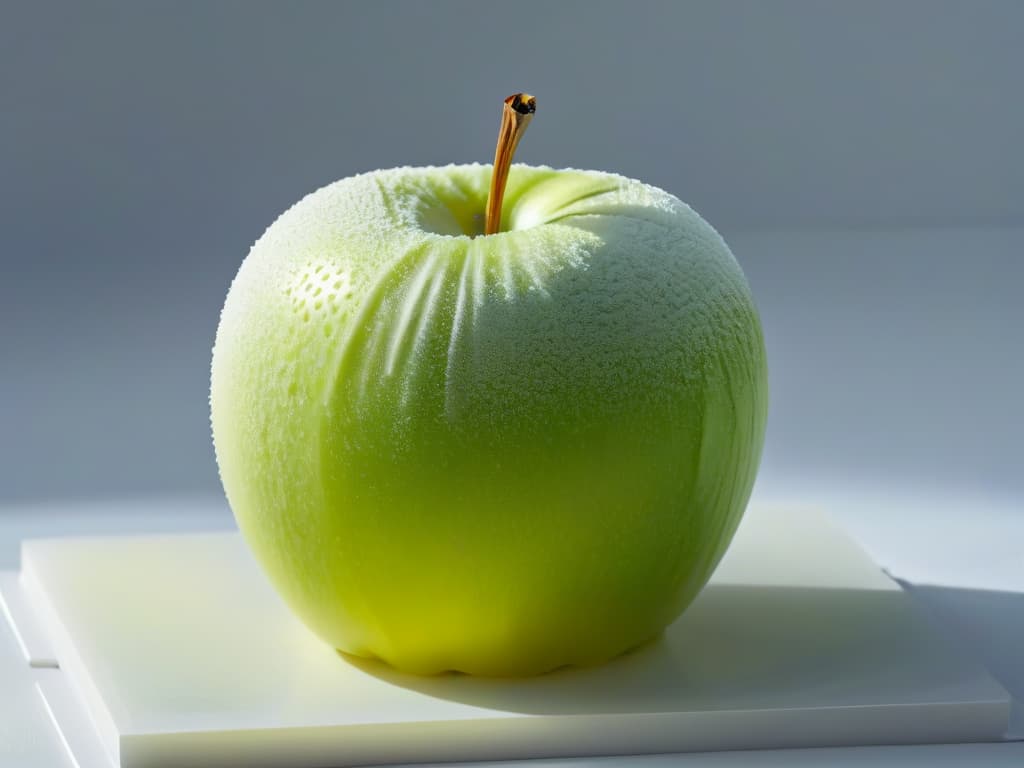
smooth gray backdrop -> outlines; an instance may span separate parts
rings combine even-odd
[[[539,112],[518,156],[524,162],[612,170],[660,185],[688,201],[724,233],[748,273],[765,320],[774,396],[762,479],[811,483],[832,476],[869,484],[883,478],[1022,494],[1024,351],[1020,294],[1024,283],[1024,3],[1020,2],[517,2],[214,3],[1,3],[0,8],[0,501],[219,489],[206,421],[209,354],[224,293],[248,247],[280,212],[309,191],[339,177],[379,167],[491,160],[501,98],[519,89],[538,95]]]

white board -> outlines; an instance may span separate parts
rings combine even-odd
[[[24,543],[20,587],[39,622],[77,704],[87,713],[110,760],[126,768],[161,766],[306,766],[627,754],[698,750],[999,740],[1007,727],[1009,695],[976,664],[954,654],[915,612],[904,593],[825,516],[812,510],[752,508],[710,585],[660,642],[597,669],[563,671],[537,678],[504,682],[453,675],[427,678],[402,675],[378,663],[349,661],[322,643],[294,619],[264,579],[237,533],[35,540]],[[53,707],[58,728],[68,702]]]

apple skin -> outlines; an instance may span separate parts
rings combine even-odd
[[[219,324],[212,364],[211,422],[222,483],[242,533],[276,589],[296,614],[321,638],[346,654],[380,659],[403,671],[428,674],[451,670],[490,676],[529,676],[566,665],[599,664],[658,636],[698,594],[725,551],[746,507],[760,460],[767,410],[767,368],[761,325],[746,280],[722,238],[695,211],[664,191],[618,175],[517,165],[511,171],[499,234],[479,237],[491,168],[468,165],[380,171],[340,180],[311,194],[282,215],[254,245],[232,285]]]

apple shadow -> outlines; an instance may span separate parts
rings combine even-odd
[[[919,606],[931,624],[942,633],[947,641],[963,654],[980,661],[989,672],[1013,697],[1010,722],[1009,738],[1024,741],[1024,592],[1004,591],[912,584],[901,582],[915,604]]]
[[[904,591],[711,584],[659,640],[598,667],[561,669],[538,677],[515,679],[482,678],[453,673],[428,678],[402,673],[381,662],[346,658],[361,670],[386,682],[432,697],[495,710],[527,714],[566,715],[613,714],[840,705],[868,705],[907,700],[939,700],[951,691],[985,696],[985,686],[978,683],[980,666],[957,654],[917,611]]]

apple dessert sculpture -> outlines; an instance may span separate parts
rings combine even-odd
[[[495,164],[381,170],[337,181],[305,197],[273,223],[245,258],[226,298],[213,351],[211,392],[212,430],[222,483],[244,538],[283,599],[312,631],[343,653],[382,660],[402,671],[427,674],[453,670],[488,676],[529,676],[567,665],[596,665],[657,637],[700,592],[731,540],[751,493],[762,449],[767,409],[766,359],[761,326],[745,277],[720,235],[690,207],[657,187],[609,173],[511,165],[512,154],[535,108],[534,98],[520,94],[505,100]]]

